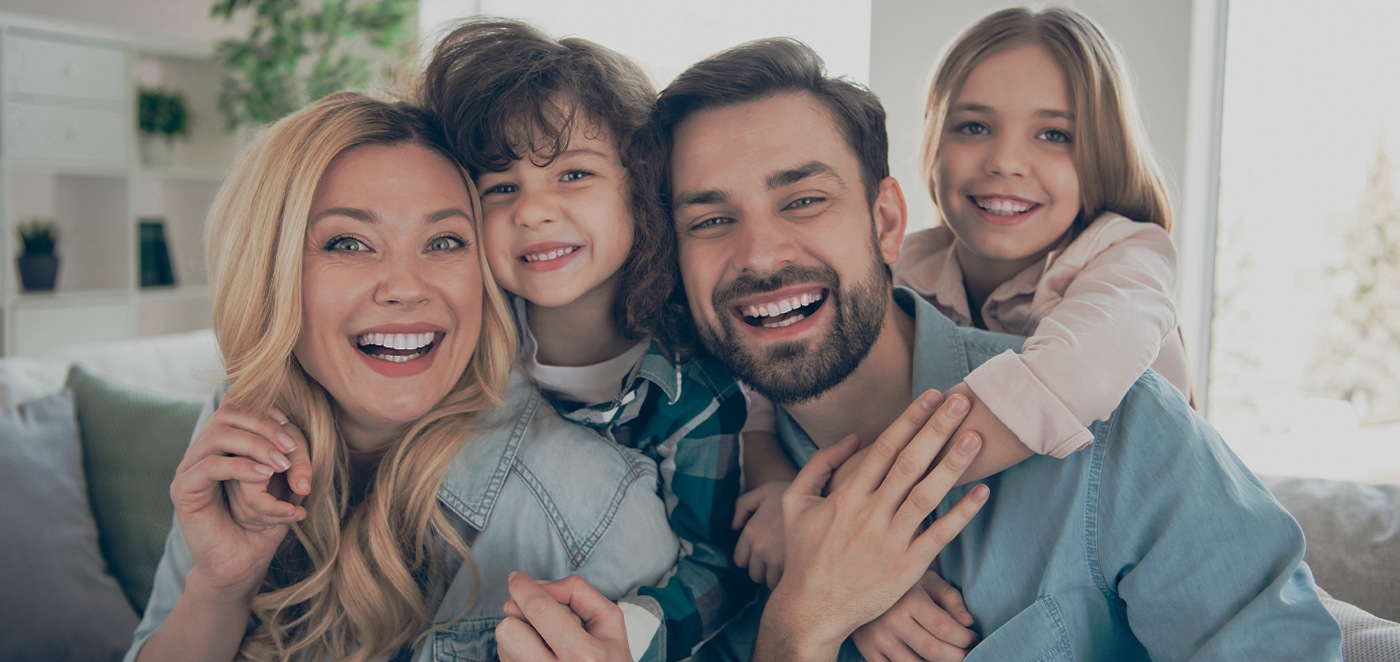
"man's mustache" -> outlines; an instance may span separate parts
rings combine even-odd
[[[712,296],[712,302],[717,311],[729,307],[729,302],[740,298],[774,291],[797,284],[818,283],[833,293],[838,290],[840,281],[838,274],[829,265],[813,266],[803,266],[791,265],[770,274],[760,275],[745,273],[718,285]]]

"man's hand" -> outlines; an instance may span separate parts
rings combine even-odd
[[[976,633],[966,627],[972,624],[972,617],[966,610],[959,592],[940,577],[937,572],[929,570],[919,584],[913,587],[890,609],[873,621],[858,628],[851,637],[865,660],[898,662],[923,660],[940,661],[959,661],[964,659],[968,649],[977,641]]]
[[[766,583],[771,588],[776,587],[783,571],[785,550],[783,529],[782,494],[791,483],[784,481],[767,483],[757,487],[741,496],[737,501],[733,529],[743,529],[735,547],[734,560],[737,566],[747,568],[751,579],[756,583]]]
[[[521,572],[511,572],[507,587],[512,598],[503,608],[507,616],[496,628],[498,653],[503,662],[571,660],[594,662],[632,662],[623,616],[620,608],[576,574],[557,581],[538,581]]]
[[[787,552],[784,579],[771,595],[761,626],[755,659],[829,658],[856,628],[885,612],[919,580],[938,554],[980,509],[990,493],[984,485],[974,486],[950,511],[925,529],[924,520],[939,504],[980,449],[980,438],[974,433],[963,433],[943,460],[929,472],[929,466],[968,410],[968,399],[956,395],[934,412],[943,396],[932,390],[921,395],[870,447],[851,478],[824,498],[821,491],[832,474],[859,446],[854,436],[813,455],[783,497]]]

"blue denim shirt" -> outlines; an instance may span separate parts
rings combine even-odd
[[[676,563],[679,543],[668,522],[665,509],[657,491],[657,465],[639,453],[608,441],[588,429],[563,420],[522,375],[512,374],[505,407],[492,414],[454,459],[438,495],[439,503],[469,544],[481,581],[475,581],[470,566],[454,559],[451,580],[435,613],[435,623],[442,627],[417,646],[412,660],[495,660],[494,628],[503,617],[501,607],[509,598],[505,578],[514,569],[541,579],[556,579],[577,572],[608,598],[617,599],[640,586],[653,585]],[[162,624],[181,595],[185,576],[193,564],[176,522],[167,540],[165,552],[156,573],[151,598],[126,660],[132,660],[149,635]],[[219,392],[195,429],[199,431],[217,406]],[[470,602],[465,618],[451,622]]]
[[[1150,371],[1133,387],[1110,417],[1089,427],[1095,438],[1089,447],[1062,460],[1038,455],[984,481],[992,491],[985,507],[939,557],[943,576],[962,591],[981,641],[966,660],[1340,660],[1340,629],[1319,601],[1309,568],[1303,563],[1304,539],[1297,524],[1168,382]],[[897,289],[894,300],[917,318],[912,394],[955,386],[977,365],[1008,348],[1019,349],[1023,338],[958,327],[913,293]],[[799,467],[816,451],[813,443],[789,416],[779,413],[779,437]],[[738,627],[713,657],[748,657],[759,614],[756,608],[746,628]],[[942,515],[968,488],[952,491],[937,512]],[[846,642],[840,659],[860,659],[853,644]]]

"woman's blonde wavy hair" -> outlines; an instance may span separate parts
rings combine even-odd
[[[1074,159],[1081,188],[1081,209],[1071,231],[1078,233],[1102,213],[1110,210],[1135,221],[1155,223],[1170,231],[1174,215],[1162,170],[1145,137],[1131,83],[1118,50],[1091,19],[1069,8],[1053,7],[1040,9],[1017,7],[991,13],[958,35],[937,64],[925,106],[923,138],[920,157],[921,173],[937,206],[936,158],[951,105],[972,69],[989,57],[1019,45],[1034,44],[1046,49],[1066,76],[1074,106]]]
[[[340,440],[329,394],[302,369],[292,351],[302,329],[302,256],[312,200],[320,180],[339,155],[365,145],[419,145],[434,150],[456,165],[434,122],[419,108],[338,92],[267,128],[236,160],[209,213],[206,252],[213,298],[214,325],[228,374],[227,403],[256,412],[276,406],[304,431],[311,451],[313,492],[301,502],[308,512],[282,546],[252,607],[257,627],[242,643],[240,659],[364,659],[392,653],[434,628],[422,581],[441,582],[447,550],[455,551],[474,572],[467,546],[437,505],[437,493],[448,469],[478,418],[501,403],[516,347],[512,316],[483,256],[479,257],[485,291],[481,333],[468,367],[448,395],[388,447],[361,500],[351,497],[348,450]],[[457,166],[468,191],[480,248],[479,200],[469,177]]]

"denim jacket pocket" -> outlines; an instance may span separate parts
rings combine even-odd
[[[486,662],[498,659],[495,635],[495,628],[503,618],[499,617],[485,617],[483,618],[469,618],[453,623],[445,629],[436,631],[433,637],[433,654],[431,659],[440,662]]]
[[[1068,631],[1057,603],[1053,597],[1043,595],[1028,607],[991,633],[967,655],[966,662],[1013,660],[1023,660],[1027,662],[1071,662],[1075,659]]]

